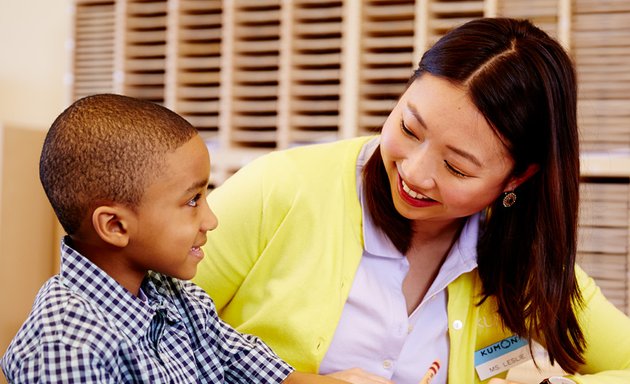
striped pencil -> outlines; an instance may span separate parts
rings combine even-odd
[[[440,362],[439,360],[435,360],[430,366],[426,373],[420,381],[419,384],[429,384],[435,376],[440,368]]]

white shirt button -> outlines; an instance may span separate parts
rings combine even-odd
[[[461,320],[455,320],[452,325],[455,330],[458,330],[462,328],[463,326],[463,324]]]
[[[383,368],[388,369],[390,369],[392,366],[392,362],[389,360],[384,360],[383,363]]]

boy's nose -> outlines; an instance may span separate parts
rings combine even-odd
[[[216,216],[209,206],[208,207],[207,202],[205,204],[206,208],[206,212],[204,212],[204,216],[201,227],[201,231],[205,232],[213,230],[218,226],[218,220]]]

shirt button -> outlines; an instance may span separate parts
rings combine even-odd
[[[452,325],[455,330],[458,330],[462,328],[463,326],[463,324],[461,320],[455,320]]]
[[[383,363],[383,368],[388,369],[390,369],[392,366],[392,362],[389,360],[384,360]]]
[[[408,334],[412,333],[413,329],[413,325],[408,325],[407,332]]]

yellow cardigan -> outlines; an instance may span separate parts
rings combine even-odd
[[[330,344],[350,290],[363,250],[361,211],[356,185],[356,159],[367,137],[327,144],[302,147],[270,154],[251,162],[209,195],[208,200],[219,221],[218,229],[208,233],[208,242],[204,248],[206,256],[199,268],[195,281],[211,295],[222,318],[242,332],[258,335],[282,357],[300,371],[316,372]],[[448,383],[480,383],[474,368],[474,352],[512,334],[503,328],[495,312],[496,303],[487,299],[482,306],[476,306],[481,290],[481,282],[476,270],[461,276],[448,286],[448,307],[450,351]],[[582,374],[601,373],[570,378],[579,383],[630,383],[630,320],[604,298],[592,280],[578,268],[578,279],[586,304],[580,317],[588,343],[585,366],[581,370]]]

